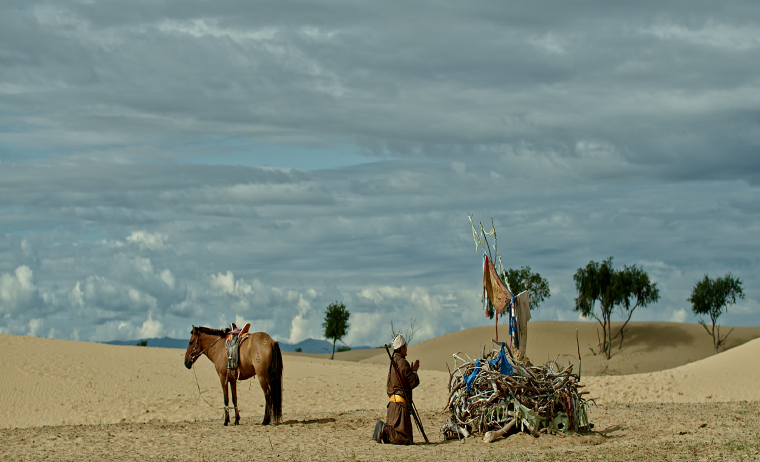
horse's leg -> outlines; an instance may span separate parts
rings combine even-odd
[[[240,417],[238,409],[237,398],[236,384],[237,384],[236,380],[231,380],[229,383],[231,389],[232,395],[233,404],[235,412],[235,418],[234,425],[239,425]]]
[[[261,425],[269,425],[271,418],[271,411],[272,407],[271,400],[271,393],[269,389],[269,385],[266,377],[266,373],[260,373],[258,376],[261,388],[264,392],[265,396],[265,414]]]
[[[229,401],[228,392],[226,371],[224,375],[220,377],[223,390],[224,402],[225,409],[224,410],[224,425],[226,426],[229,424],[230,420],[228,409]]]

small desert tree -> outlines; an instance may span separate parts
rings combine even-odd
[[[400,333],[403,335],[407,343],[407,345],[411,345],[414,334],[420,329],[416,324],[416,319],[410,318],[410,324],[409,328],[403,331],[396,331],[393,321],[391,321],[391,327],[390,325],[391,334],[391,338],[395,338],[396,335]]]
[[[655,283],[651,283],[646,272],[634,265],[630,267],[626,266],[621,270],[615,270],[612,266],[612,256],[600,263],[592,261],[584,268],[579,268],[574,276],[578,296],[575,300],[575,310],[581,313],[585,317],[592,317],[599,322],[603,330],[603,339],[600,346],[609,360],[611,357],[611,350],[612,340],[620,336],[622,345],[624,330],[635,309],[640,306],[646,306],[659,300],[659,292]],[[612,337],[611,326],[611,317],[616,307],[620,310],[625,321],[618,333]],[[596,302],[599,302],[600,314],[596,315],[595,308]]]
[[[324,321],[322,325],[325,330],[325,337],[329,339],[333,339],[333,349],[331,359],[334,359],[335,347],[336,341],[346,335],[349,325],[349,321],[350,313],[342,302],[338,303],[337,301],[330,304],[326,309]]]
[[[535,309],[546,299],[550,298],[549,282],[538,273],[532,273],[530,266],[523,266],[518,270],[509,268],[501,276],[504,281],[508,282],[510,288],[515,295],[527,290],[529,293],[529,305],[531,311]]]
[[[719,316],[727,309],[728,305],[735,304],[737,298],[743,299],[744,295],[742,287],[742,281],[729,273],[725,276],[712,279],[705,275],[702,280],[697,281],[688,300],[692,303],[692,311],[698,315],[710,315],[712,325],[710,329],[700,317],[699,322],[713,338],[714,350],[717,355],[720,347],[724,345],[727,338],[733,329],[724,336],[720,336],[720,326],[716,324]]]

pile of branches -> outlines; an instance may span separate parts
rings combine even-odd
[[[516,427],[516,431],[527,431],[537,438],[542,432],[562,435],[571,431],[577,432],[589,429],[587,402],[591,401],[582,397],[589,392],[580,392],[580,374],[574,374],[572,364],[559,370],[555,360],[544,366],[531,366],[529,362],[523,364],[515,359],[508,346],[504,345],[509,356],[501,355],[513,369],[510,374],[504,375],[499,372],[501,364],[494,361],[499,357],[500,349],[485,353],[481,360],[463,359],[459,353],[454,354],[456,368],[454,372],[450,371],[448,408],[452,416],[441,429],[445,438],[466,437],[473,433],[484,433],[484,441],[491,442]],[[469,377],[471,382],[469,389],[466,381]],[[472,374],[478,369],[473,381]]]

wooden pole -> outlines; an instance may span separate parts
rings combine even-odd
[[[495,325],[495,330],[496,338],[495,336],[497,343],[498,341],[498,312],[494,309]]]

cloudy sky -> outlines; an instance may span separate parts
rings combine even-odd
[[[538,320],[575,320],[573,274],[581,266],[613,256],[616,267],[638,263],[658,284],[662,298],[633,319],[696,322],[687,299],[697,278],[732,273],[743,280],[746,296],[720,319],[725,325],[760,325],[760,5],[754,1],[592,2],[431,2],[70,1],[0,2],[0,333],[95,341],[167,336],[187,339],[191,324],[217,327],[244,320],[286,342],[320,337],[325,306],[343,300],[352,314],[348,345],[376,345],[389,340],[391,320],[397,328],[416,319],[418,340],[488,323],[480,307],[482,251],[476,251],[468,218],[496,227],[500,254],[507,267],[529,266],[548,279],[552,295],[533,315]]]

